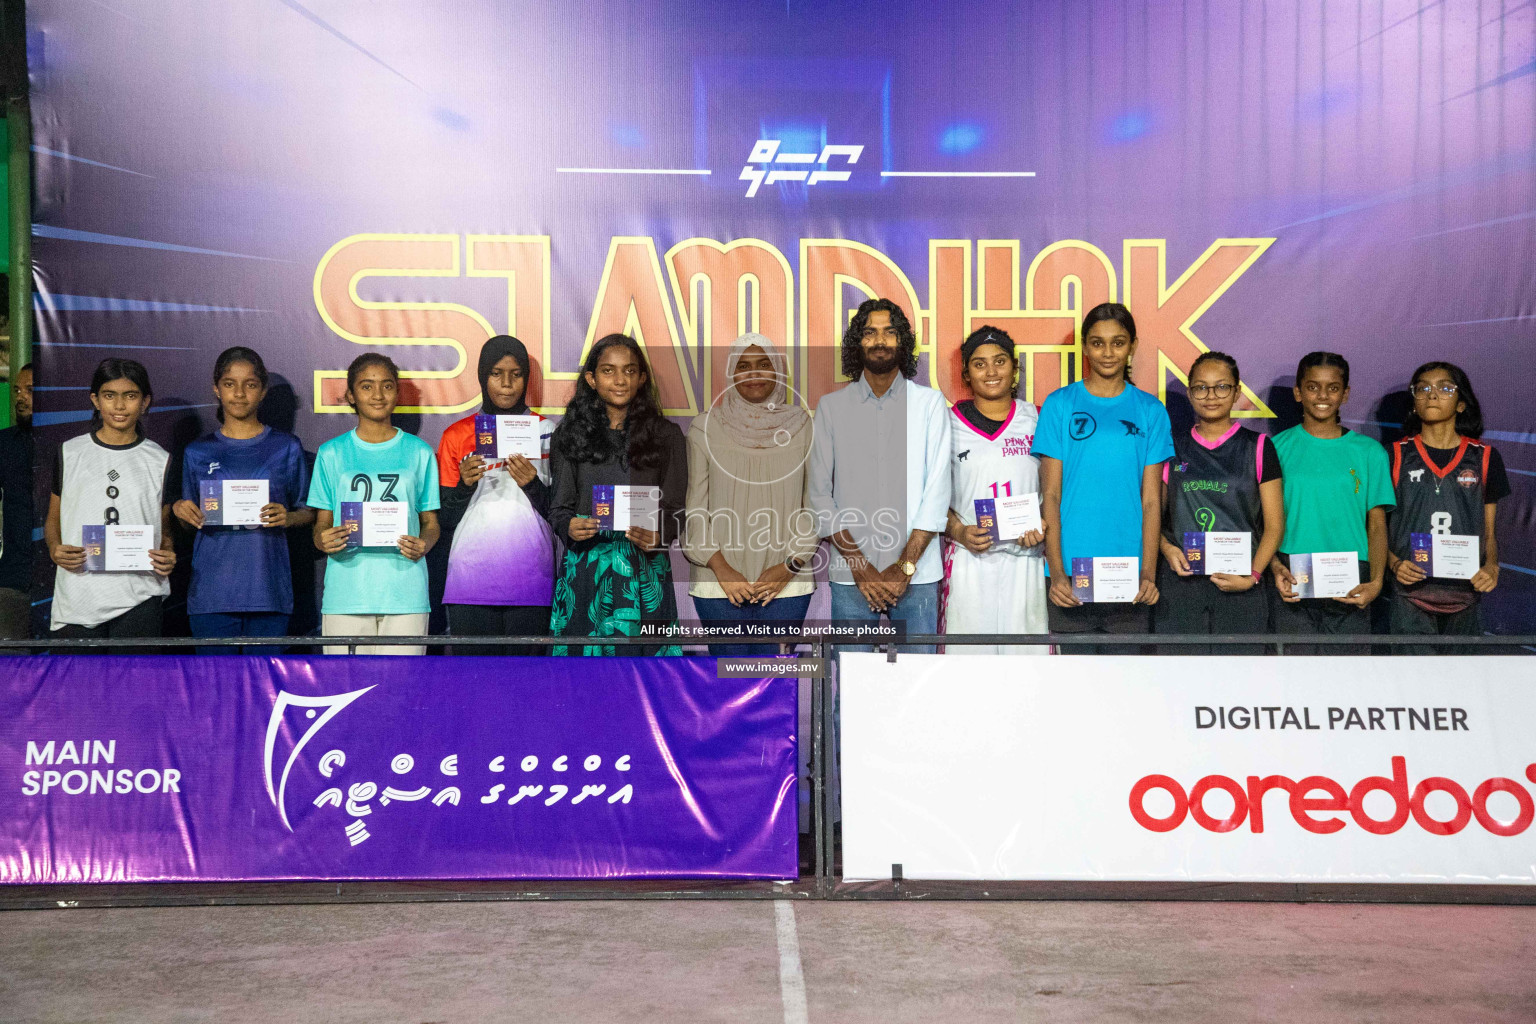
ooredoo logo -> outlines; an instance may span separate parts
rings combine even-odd
[[[1440,776],[1425,777],[1410,790],[1405,757],[1391,757],[1391,777],[1366,776],[1348,790],[1331,778],[1316,775],[1294,780],[1282,775],[1248,776],[1245,785],[1224,775],[1209,775],[1197,781],[1188,793],[1177,780],[1162,774],[1147,775],[1137,781],[1129,793],[1129,811],[1138,824],[1152,832],[1173,832],[1189,817],[1206,830],[1219,833],[1232,832],[1247,822],[1252,833],[1264,833],[1264,796],[1274,789],[1287,792],[1290,815],[1302,829],[1317,834],[1331,834],[1346,827],[1344,818],[1333,816],[1347,812],[1358,827],[1380,836],[1400,831],[1410,818],[1432,835],[1453,835],[1463,830],[1473,818],[1489,833],[1506,838],[1524,833],[1536,817],[1536,804],[1524,785],[1510,778],[1494,777],[1479,783],[1470,794],[1459,782]],[[1152,790],[1162,790],[1172,797],[1173,809],[1165,818],[1149,814],[1144,803]],[[1387,818],[1373,818],[1364,807],[1369,793],[1386,792],[1394,809]],[[1234,804],[1230,813],[1220,819],[1206,810],[1206,797],[1216,789],[1228,795]],[[1510,795],[1517,810],[1512,820],[1496,817],[1487,806],[1496,792]],[[1456,810],[1444,820],[1432,816],[1425,803],[1436,792],[1446,794]],[[1536,784],[1536,763],[1525,767],[1526,778]]]

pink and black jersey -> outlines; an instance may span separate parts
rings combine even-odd
[[[1196,426],[1186,434],[1174,434],[1175,457],[1163,466],[1168,495],[1164,530],[1174,544],[1181,545],[1184,532],[1250,532],[1255,550],[1264,529],[1260,484],[1281,478],[1281,467],[1271,439],[1235,423],[1223,436],[1213,442],[1199,434]]]

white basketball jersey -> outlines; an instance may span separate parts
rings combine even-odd
[[[1033,405],[1024,401],[1015,401],[1012,413],[994,437],[986,435],[968,421],[957,406],[951,410],[952,444],[952,507],[967,525],[976,525],[975,499],[1015,497],[1039,493],[1038,459],[1031,452],[1039,414]],[[1016,544],[1002,545],[1014,554],[1027,553]]]
[[[91,433],[65,440],[59,452],[53,489],[59,494],[61,538],[65,545],[80,546],[84,525],[160,525],[168,455],[162,447],[147,438],[122,448],[104,445]],[[109,620],[156,596],[169,595],[169,580],[152,573],[75,573],[57,568],[50,628],[57,629],[67,624],[93,627]]]

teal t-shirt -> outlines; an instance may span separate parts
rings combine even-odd
[[[1372,439],[1349,430],[1336,439],[1318,439],[1298,425],[1279,434],[1272,439],[1283,469],[1285,531],[1279,550],[1286,554],[1356,551],[1360,561],[1368,561],[1367,514],[1374,507],[1395,507],[1395,497],[1386,450]]]
[[[1070,574],[1073,557],[1142,557],[1141,483],[1145,467],[1158,465],[1174,454],[1168,413],[1159,400],[1129,384],[1114,399],[1093,396],[1081,380],[1049,394],[1041,410],[1032,447],[1032,454],[1062,461],[1061,544],[1065,570]]]
[[[419,512],[439,509],[439,485],[433,449],[417,437],[397,428],[395,436],[387,442],[371,443],[361,440],[354,429],[325,443],[319,448],[306,505],[331,512],[339,524],[342,502],[401,501],[411,504],[408,522],[411,535],[420,535]],[[367,615],[417,614],[430,612],[426,558],[414,562],[392,549],[355,548],[327,557],[321,613]]]

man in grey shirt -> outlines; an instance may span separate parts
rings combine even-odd
[[[904,311],[889,299],[872,299],[861,304],[841,343],[842,372],[853,379],[845,388],[822,397],[816,411],[808,483],[810,504],[835,549],[829,568],[832,620],[877,622],[882,615],[905,624],[908,633],[937,633],[942,559],[934,537],[944,529],[951,498],[951,438],[946,401],[937,390],[912,383],[916,370],[916,336]],[[933,646],[907,648],[932,654]],[[843,649],[871,649],[864,645],[850,645]]]

